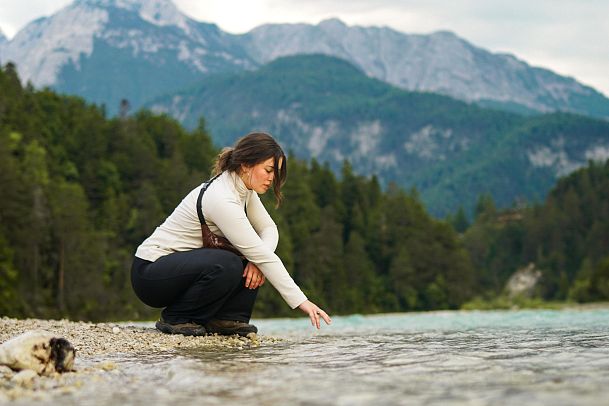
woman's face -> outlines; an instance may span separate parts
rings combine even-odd
[[[258,164],[251,166],[243,166],[241,176],[247,188],[254,191],[259,194],[263,194],[272,187],[275,172],[274,167],[274,158],[272,157]],[[278,163],[280,167],[283,163],[283,159],[281,157]]]

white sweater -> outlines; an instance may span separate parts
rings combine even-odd
[[[225,237],[244,255],[247,260],[257,265],[268,280],[278,291],[291,308],[295,308],[308,299],[292,279],[278,256],[274,253],[279,237],[276,225],[264,207],[257,193],[247,189],[244,183],[236,173],[227,171],[221,174],[204,192],[202,200],[202,209],[206,223],[214,234]],[[135,256],[142,259],[154,262],[160,257],[178,251],[186,251],[203,247],[202,234],[196,207],[197,199],[202,185],[199,185],[186,196],[167,219],[138,247]],[[247,207],[247,215],[243,208]]]

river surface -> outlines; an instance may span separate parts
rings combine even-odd
[[[115,379],[87,385],[76,396],[63,397],[62,404],[225,405],[516,405],[609,405],[609,309],[594,310],[459,312],[438,312],[369,316],[333,317],[333,326],[325,326],[317,333],[306,319],[273,319],[252,321],[259,327],[259,334],[285,338],[281,342],[262,345],[256,348],[213,350],[191,350],[168,354],[159,353],[141,357],[116,357],[121,372]]]

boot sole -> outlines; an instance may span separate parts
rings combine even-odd
[[[257,334],[257,329],[239,330],[241,329],[229,330],[223,330],[217,329],[219,330],[209,330],[206,332],[210,335],[215,334],[222,335],[226,336],[237,335],[244,337],[251,333]]]
[[[155,326],[158,330],[166,334],[178,334],[186,336],[204,336],[208,334],[208,333],[204,327],[202,327],[199,329],[185,328],[181,328],[170,325],[171,324],[157,322]]]

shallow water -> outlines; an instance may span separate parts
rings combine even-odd
[[[336,317],[332,326],[323,326],[321,332],[315,332],[305,319],[256,320],[260,334],[286,338],[283,342],[238,350],[198,350],[180,351],[176,354],[151,354],[141,357],[115,357],[119,368],[112,379],[84,386],[77,394],[62,397],[61,404],[196,404],[217,405],[236,404],[369,405],[414,404],[437,405],[609,405],[609,309],[580,311],[434,312],[430,313]]]

